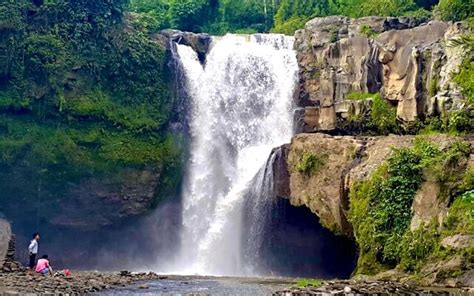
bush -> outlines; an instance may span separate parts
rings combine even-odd
[[[453,79],[462,89],[463,93],[467,100],[470,104],[474,104],[474,59],[465,59],[461,65],[458,73],[454,75]]]
[[[372,175],[368,180],[354,184],[350,191],[349,221],[352,223],[360,254],[357,267],[357,273],[366,274],[374,274],[389,268],[393,268],[398,265],[406,271],[411,272],[418,271],[426,262],[433,252],[438,253],[440,239],[454,233],[468,233],[474,231],[474,206],[473,191],[469,191],[456,199],[451,207],[442,233],[438,231],[437,220],[412,232],[409,228],[412,217],[411,208],[414,197],[425,177],[435,171],[438,178],[431,181],[438,182],[441,189],[441,199],[444,191],[449,192],[446,196],[459,191],[472,182],[469,169],[465,171],[463,164],[469,155],[469,144],[465,142],[454,142],[447,149],[442,150],[435,144],[423,138],[416,138],[413,148],[394,149],[391,156]]]
[[[375,94],[359,92],[350,92],[345,95],[345,99],[348,100],[363,100],[372,99],[377,96],[379,96],[379,94],[375,93]]]
[[[122,13],[123,0],[101,1],[48,1],[41,5],[34,6],[29,0],[2,1],[0,15],[9,15],[8,24],[0,19],[0,64],[2,68],[0,91],[0,179],[6,180],[10,176],[15,176],[16,182],[0,182],[0,190],[5,193],[0,200],[0,204],[14,204],[20,200],[30,207],[38,207],[37,203],[30,203],[29,199],[38,196],[38,187],[51,200],[67,199],[66,189],[86,178],[114,177],[119,172],[129,168],[153,170],[160,175],[158,192],[177,190],[176,181],[170,183],[170,178],[180,181],[181,149],[179,139],[171,138],[167,131],[174,99],[171,90],[171,77],[166,64],[165,48],[149,39],[143,32],[130,29],[124,21]],[[163,197],[157,193],[156,200]]]
[[[373,102],[371,114],[371,119],[369,123],[369,128],[375,130],[381,134],[386,134],[398,131],[397,118],[397,112],[396,107],[393,106],[379,95],[373,96]]]
[[[296,169],[298,172],[306,176],[311,176],[315,174],[326,164],[327,158],[328,156],[325,154],[320,155],[316,155],[311,153],[304,153],[299,163],[297,164]]]
[[[456,198],[451,206],[450,206],[447,218],[444,224],[446,235],[451,235],[457,233],[474,233],[474,190],[471,190]]]
[[[440,0],[438,5],[435,10],[442,20],[447,21],[460,21],[474,16],[474,12],[471,1],[459,0]]]
[[[373,28],[368,25],[365,24],[361,26],[359,32],[362,34],[364,34],[369,38],[373,39],[377,37],[379,35],[373,29]]]
[[[351,189],[349,219],[353,225],[356,238],[361,254],[358,265],[358,273],[371,273],[378,272],[383,266],[390,267],[395,267],[400,260],[399,243],[408,227],[411,219],[411,207],[413,198],[421,183],[420,170],[419,164],[422,158],[409,149],[403,148],[393,150],[392,154],[385,165],[378,169],[369,180],[358,184]]]
[[[400,260],[400,266],[404,271],[411,272],[419,271],[425,263],[425,259],[431,255],[439,246],[439,234],[437,230],[437,222],[434,221],[428,225],[423,225],[414,231],[407,231],[404,235],[401,241],[400,246],[401,259]]]

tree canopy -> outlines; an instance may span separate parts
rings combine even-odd
[[[169,27],[182,30],[201,32],[206,32],[219,35],[228,32],[242,32],[246,33],[271,31],[289,34],[293,34],[296,29],[302,28],[307,21],[312,18],[333,15],[342,15],[356,18],[375,15],[380,16],[417,16],[430,17],[433,11],[443,20],[454,21],[463,20],[472,16],[474,10],[472,1],[453,0],[317,0],[131,0],[127,9],[134,14],[135,23],[146,30],[156,31]]]

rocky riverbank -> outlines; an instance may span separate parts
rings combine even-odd
[[[154,273],[131,273],[125,271],[118,273],[82,272],[72,272],[72,276],[66,277],[61,275],[53,277],[40,275],[21,271],[22,272],[0,273],[0,295],[22,295],[27,294],[56,295],[87,294],[102,291],[108,289],[120,288],[141,282],[158,280],[168,278]]]
[[[279,291],[272,295],[280,296],[321,295],[471,295],[474,293],[474,289],[431,288],[427,288],[417,287],[409,284],[384,281],[330,281],[322,283],[320,286],[309,286],[304,288],[300,287],[295,287]]]

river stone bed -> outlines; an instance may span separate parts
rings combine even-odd
[[[167,277],[160,276],[154,273],[139,273],[133,274],[129,272],[111,273],[87,272],[73,272],[70,277],[58,276],[53,277],[49,276],[44,276],[34,273],[25,272],[0,273],[0,295],[20,295],[31,294],[35,295],[39,294],[44,295],[67,295],[88,294],[108,289],[123,287],[142,281],[149,281],[162,279]]]
[[[299,288],[295,287],[279,291],[273,294],[276,296],[291,296],[314,295],[474,295],[474,289],[433,288],[423,288],[417,287],[407,284],[385,281],[329,281],[324,283],[319,287],[313,287]]]
[[[0,273],[0,295],[94,295],[182,295],[186,296],[227,295],[250,295],[254,296],[261,295],[289,296],[312,295],[474,295],[474,289],[424,288],[419,288],[406,284],[384,281],[326,281],[319,287],[289,287],[294,284],[294,279],[284,278],[267,279],[263,278],[228,278],[189,276],[164,276],[153,273],[132,273],[124,271],[119,273],[83,272],[73,272],[72,276],[68,277],[61,276],[51,277],[25,272]]]

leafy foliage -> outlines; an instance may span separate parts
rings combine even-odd
[[[407,231],[403,236],[400,246],[400,266],[404,271],[412,272],[420,270],[423,264],[425,264],[424,260],[438,248],[439,242],[439,234],[436,228],[436,221],[434,221],[428,225],[423,225],[414,231]]]
[[[375,98],[373,97],[378,96],[378,94],[365,93],[361,92],[350,92],[346,94],[345,99],[350,100],[365,100]]]
[[[307,21],[314,17],[320,17],[334,15],[342,15],[352,17],[359,17],[376,15],[385,16],[413,16],[423,18],[429,18],[431,14],[430,10],[437,4],[438,0],[213,0],[209,1],[197,0],[131,0],[127,9],[132,12],[133,23],[145,31],[155,31],[171,27],[176,29],[210,33],[220,35],[230,32],[246,32],[250,33],[271,31],[291,35],[298,29],[302,28]]]
[[[456,38],[451,40],[449,45],[455,47],[459,47],[465,52],[465,56],[461,65],[458,73],[455,74],[453,78],[456,83],[463,89],[463,92],[467,99],[468,103],[474,104],[474,36],[473,32],[468,34],[464,34]]]
[[[360,33],[364,34],[369,38],[376,38],[378,34],[373,30],[373,28],[368,25],[364,24],[365,25],[362,25],[360,29]]]
[[[14,172],[21,172],[32,181],[19,190],[4,191],[2,197],[14,199],[20,195],[33,197],[32,193],[41,183],[42,191],[49,192],[52,198],[68,198],[63,193],[66,184],[77,182],[85,177],[116,174],[123,168],[146,168],[161,173],[161,186],[176,186],[164,180],[170,176],[180,178],[174,172],[181,171],[179,140],[171,138],[166,131],[174,102],[170,87],[169,75],[166,65],[165,50],[142,33],[131,29],[124,23],[123,10],[126,4],[124,0],[95,1],[77,0],[33,1],[22,0],[16,1],[0,0],[0,142],[0,164],[2,168],[0,176],[5,179]],[[9,185],[1,182],[0,187]]]
[[[474,15],[473,5],[471,1],[459,0],[440,0],[438,5],[436,8],[436,13],[440,15],[441,19],[447,21],[457,21],[464,20],[470,17],[473,17]]]
[[[441,188],[441,198],[448,198],[463,188],[467,189],[458,181],[469,174],[469,169],[464,169],[462,163],[469,155],[469,144],[462,142],[455,142],[447,149],[443,151],[435,144],[424,139],[416,139],[413,148],[394,149],[388,160],[377,169],[368,180],[357,183],[351,188],[350,199],[349,219],[354,227],[354,233],[359,247],[360,253],[357,272],[364,274],[375,274],[385,269],[392,268],[398,265],[408,271],[416,271],[421,267],[424,261],[438,246],[441,236],[434,224],[422,227],[412,233],[408,228],[412,217],[411,208],[415,194],[425,179],[431,179],[438,183]],[[458,218],[463,215],[456,212],[459,206],[463,214],[466,203],[462,197],[460,202],[457,197],[451,209],[453,220],[447,220],[445,228],[450,229],[461,223]],[[455,230],[459,232],[469,226],[462,225]],[[464,196],[470,196],[468,191]],[[471,220],[467,225],[473,225]],[[472,203],[469,210],[472,211]]]
[[[274,0],[240,0],[236,1],[224,0],[188,0],[184,1],[180,0],[131,0],[128,9],[133,12],[134,24],[148,32],[169,28],[199,32],[205,32],[217,35],[222,35],[228,32],[245,33],[266,32],[273,26],[273,16],[280,1]]]
[[[325,164],[328,156],[325,154],[320,155],[316,155],[308,152],[303,154],[301,159],[299,163],[297,164],[296,169],[297,171],[306,176],[312,176],[312,175],[317,173]]]
[[[392,106],[389,102],[385,100],[379,94],[373,97],[373,102],[371,114],[371,119],[369,123],[369,128],[377,131],[381,134],[387,134],[391,132],[396,132],[398,128],[397,121],[397,112],[396,107]]]

